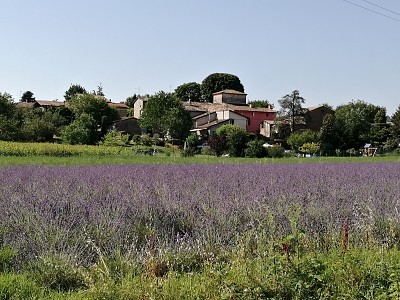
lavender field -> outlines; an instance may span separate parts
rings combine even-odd
[[[0,240],[2,244],[18,251],[18,265],[22,266],[26,263],[49,253],[64,253],[75,258],[78,263],[86,266],[96,261],[99,253],[109,257],[117,253],[133,253],[138,257],[150,252],[155,255],[161,251],[178,251],[185,249],[214,247],[227,248],[237,246],[247,233],[262,232],[264,239],[276,242],[293,232],[293,218],[297,227],[302,229],[315,248],[335,247],[339,245],[343,224],[349,220],[349,238],[351,246],[370,244],[388,248],[400,245],[400,214],[399,210],[400,192],[400,163],[336,163],[331,164],[237,164],[197,165],[131,165],[67,167],[10,167],[0,169]]]

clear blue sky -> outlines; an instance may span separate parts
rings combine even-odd
[[[0,91],[12,94],[17,101],[23,92],[30,89],[38,99],[62,99],[70,84],[79,83],[88,90],[95,90],[101,82],[105,95],[115,102],[123,101],[134,93],[152,94],[161,90],[169,91],[186,82],[200,82],[208,75],[215,72],[231,73],[238,76],[243,84],[249,100],[267,99],[278,107],[277,100],[297,88],[306,100],[306,106],[328,103],[335,106],[359,99],[386,107],[390,116],[400,104],[399,86],[400,54],[400,16],[381,9],[362,0],[350,0],[354,3],[393,17],[396,21],[371,12],[341,0],[105,0],[14,0],[1,3]],[[400,0],[370,0],[376,4],[400,14]]]

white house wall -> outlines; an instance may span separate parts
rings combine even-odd
[[[236,113],[232,111],[228,110],[223,110],[225,111],[220,111],[216,112],[218,120],[226,120],[230,119],[233,120],[233,124],[238,126],[245,130],[246,130],[247,126],[248,119],[247,118]]]

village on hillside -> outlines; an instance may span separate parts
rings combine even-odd
[[[309,154],[342,155],[374,155],[380,151],[391,151],[399,147],[400,123],[399,109],[390,119],[386,114],[386,109],[360,100],[350,102],[335,109],[328,104],[309,107],[305,105],[306,100],[300,96],[300,92],[296,90],[278,100],[280,107],[279,111],[267,100],[248,100],[242,84],[237,76],[224,73],[215,73],[210,75],[200,84],[192,82],[181,85],[172,93],[159,92],[154,95],[135,95],[119,103],[113,102],[105,96],[101,87],[89,94],[81,85],[71,85],[66,92],[64,101],[52,100],[39,100],[28,90],[16,105],[7,93],[2,94],[3,101],[15,107],[16,111],[5,115],[6,119],[0,124],[0,140],[12,140],[44,142],[60,140],[65,143],[74,144],[95,144],[101,142],[104,136],[111,132],[119,137],[126,136],[126,141],[147,137],[164,142],[170,141],[183,147],[192,147],[194,154],[199,153],[199,149],[206,145],[215,154],[230,153],[235,156],[253,155],[249,148],[254,148],[279,146],[283,150],[292,150],[297,153]],[[229,128],[234,128],[236,133],[243,136],[233,138]],[[238,152],[228,150],[229,147],[243,149]],[[225,140],[217,140],[223,135]],[[256,155],[262,155],[259,149]]]

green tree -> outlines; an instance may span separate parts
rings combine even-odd
[[[389,125],[387,122],[386,109],[384,108],[380,108],[376,113],[374,118],[374,122],[371,126],[370,135],[370,140],[376,145],[381,145],[389,139],[390,134],[390,130]]]
[[[98,96],[105,97],[105,96],[102,85],[100,84],[98,87],[97,91],[93,91],[93,94]]]
[[[52,110],[44,111],[40,109],[33,109],[25,111],[22,111],[23,124],[21,129],[22,133],[21,138],[28,141],[41,142],[51,141],[54,135],[60,134],[61,128],[66,125],[67,125],[69,121],[59,113],[64,110],[58,109]]]
[[[182,140],[186,138],[189,133],[192,124],[189,113],[184,109],[181,103],[174,94],[168,93],[162,91],[150,97],[149,98],[143,113],[140,118],[140,127],[150,129],[153,133],[157,133],[164,137],[168,135],[172,138]]]
[[[64,98],[67,102],[72,100],[76,95],[85,94],[87,94],[87,92],[85,88],[78,84],[71,84],[68,90],[65,92],[64,97]]]
[[[392,115],[391,120],[392,125],[390,130],[393,138],[398,139],[400,138],[400,105],[399,105],[395,113]]]
[[[340,131],[337,127],[336,118],[335,120],[335,115],[334,115],[329,114],[324,117],[322,125],[320,131],[320,146],[321,150],[325,152],[329,152],[337,149],[340,148],[342,142],[341,141]]]
[[[180,105],[169,109],[165,118],[168,125],[168,134],[172,139],[181,141],[185,139],[189,135],[192,124],[192,120],[189,113]]]
[[[237,125],[226,124],[222,126],[216,130],[215,134],[221,136],[225,136],[227,141],[226,146],[227,146],[226,150],[230,156],[241,157],[245,156],[246,145],[249,139],[249,135],[245,130]]]
[[[319,143],[320,137],[320,136],[319,132],[317,132],[310,130],[307,130],[303,131],[299,131],[292,134],[288,137],[287,142],[290,147],[297,152],[301,152],[300,149],[304,144],[309,143]]]
[[[90,114],[83,113],[69,125],[65,127],[62,131],[61,136],[63,143],[72,144],[93,144],[97,141],[96,126],[96,122]]]
[[[31,102],[35,102],[35,97],[33,97],[34,95],[31,91],[28,91],[24,92],[20,100],[20,102],[25,102],[29,103]]]
[[[69,107],[76,117],[78,117],[83,114],[87,114],[91,116],[95,122],[96,126],[101,128],[102,133],[105,133],[107,125],[118,118],[118,112],[113,108],[109,106],[104,98],[100,96],[89,94],[83,94],[79,96],[72,98],[69,104]]]
[[[358,149],[363,146],[367,142],[371,142],[371,127],[374,122],[375,117],[378,111],[382,109],[381,107],[359,100],[357,101],[353,101],[345,105],[337,107],[335,114],[335,127],[338,132],[338,135],[342,137],[341,142],[340,149],[344,150],[353,148]]]
[[[231,74],[223,73],[213,73],[208,76],[202,81],[201,86],[202,99],[207,102],[212,102],[213,98],[213,93],[221,91],[226,89],[230,89],[235,90],[240,92],[244,92],[244,87],[240,80],[237,76]]]
[[[264,147],[263,146],[264,142],[261,140],[255,139],[257,140],[253,140],[247,143],[246,148],[246,156],[249,157],[254,157],[258,158],[265,157],[266,155],[266,151]]]
[[[250,101],[249,104],[250,105],[255,108],[269,108],[271,105],[268,100],[252,100],[254,101]]]
[[[280,118],[289,118],[290,120],[290,129],[292,133],[295,132],[296,128],[296,119],[299,117],[304,117],[305,113],[305,111],[302,106],[305,102],[304,98],[300,96],[300,94],[298,90],[294,90],[291,94],[288,94],[282,97],[278,102],[281,108],[280,113]]]
[[[20,123],[16,115],[17,111],[11,95],[7,93],[0,93],[0,140],[4,140],[9,141],[16,140],[20,138]]]
[[[12,141],[19,140],[21,136],[20,129],[20,123],[17,119],[5,117],[4,115],[0,115],[0,140],[7,141]]]
[[[14,115],[16,108],[15,104],[11,95],[7,93],[1,93],[0,91],[0,115],[4,116],[5,117],[11,117]]]
[[[201,85],[198,83],[194,82],[190,82],[181,85],[176,88],[174,92],[177,98],[182,101],[189,101],[200,102],[201,100]]]
[[[135,94],[132,96],[128,97],[125,101],[125,106],[126,104],[129,108],[133,108],[136,101],[140,96],[139,94],[139,96]]]

